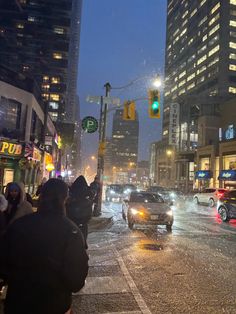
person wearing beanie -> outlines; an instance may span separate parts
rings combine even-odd
[[[70,220],[65,216],[65,202],[68,196],[68,187],[62,180],[56,179],[49,179],[43,186],[40,194],[38,211],[15,220],[7,229],[0,241],[0,274],[7,282],[8,286],[4,308],[4,314],[22,313],[27,314],[58,314],[69,313],[72,302],[72,292],[77,292],[84,286],[86,277],[88,272],[88,256],[85,249],[85,245],[83,237],[78,227]]]

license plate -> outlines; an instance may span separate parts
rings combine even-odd
[[[150,216],[151,220],[157,220],[158,219],[158,215],[152,215]]]

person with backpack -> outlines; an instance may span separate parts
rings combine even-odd
[[[85,178],[81,175],[75,180],[70,189],[70,196],[66,206],[67,208],[67,215],[80,229],[84,237],[86,245],[86,248],[88,248],[87,242],[88,228],[88,223],[91,218],[92,214],[92,210],[93,200],[94,195],[91,189],[88,185]]]
[[[38,211],[15,220],[7,229],[5,233],[0,240],[0,277],[6,280],[8,286],[4,308],[4,314],[22,313],[27,314],[61,314],[70,312],[72,301],[72,292],[77,292],[84,286],[86,277],[88,272],[88,256],[85,249],[85,245],[83,237],[79,229],[71,220],[66,217],[65,210],[65,202],[68,196],[68,187],[64,182],[58,179],[49,179],[43,186],[40,195]]]

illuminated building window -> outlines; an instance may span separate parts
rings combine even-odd
[[[24,25],[20,23],[17,23],[16,26],[16,28],[20,29],[24,29]]]
[[[210,89],[209,96],[212,96],[210,97],[215,96],[218,94],[218,90],[219,89],[215,88],[211,90]]]
[[[218,23],[216,26],[212,28],[209,32],[209,36],[210,36],[217,31],[220,27],[220,26]]]
[[[187,90],[189,90],[195,87],[195,82],[191,83],[191,84],[187,86]]]
[[[57,101],[59,101],[60,100],[60,96],[57,94],[50,94],[50,100]]]
[[[230,42],[229,45],[230,48],[236,49],[236,43],[234,42]]]
[[[197,10],[197,9],[196,7],[190,15],[190,18],[196,14]]]
[[[235,5],[236,5],[236,0],[230,0],[230,4]]]
[[[188,12],[188,10],[186,10],[182,16],[182,20],[183,19],[187,16]]]
[[[56,59],[62,59],[62,54],[57,52],[56,52],[54,53],[53,54],[53,58]]]
[[[52,120],[55,121],[56,121],[58,117],[58,113],[56,112],[51,112],[49,113]]]
[[[231,93],[236,94],[236,87],[229,87],[229,90],[228,88],[229,93]]]
[[[199,49],[197,53],[200,54],[205,50],[206,50],[207,46],[208,45],[205,45]]]
[[[218,20],[220,16],[220,13],[219,13],[213,17],[209,22],[209,26],[211,26],[214,22]]]
[[[48,84],[42,84],[42,89],[46,91],[48,91],[50,89],[50,85]]]
[[[170,91],[166,91],[168,92],[165,92],[165,96],[166,96],[170,95]]]
[[[53,29],[54,33],[60,34],[64,34],[65,32],[65,30],[63,28],[59,27],[54,27],[54,31]]]
[[[38,19],[34,16],[29,15],[28,17],[28,21],[32,22],[36,22],[37,20]]]
[[[219,51],[220,47],[218,44],[217,46],[216,46],[211,50],[208,52],[208,57],[209,57],[218,51]]]
[[[217,11],[220,7],[220,2],[218,2],[212,9],[210,12],[210,14],[212,14]]]
[[[169,133],[168,130],[163,130],[163,136],[167,135]]]
[[[214,59],[208,63],[208,67],[210,67],[215,64],[219,61],[219,56],[215,57]]]
[[[186,82],[186,80],[181,80],[183,81],[179,82],[178,87],[179,87],[183,86]]]
[[[236,71],[236,65],[230,64],[229,66],[229,70],[232,71]]]
[[[236,54],[234,53],[230,53],[229,58],[230,59],[236,60]]]
[[[215,68],[210,72],[208,74],[208,78],[210,78],[216,75],[217,74],[219,69],[218,68],[217,66],[216,68]]]
[[[198,84],[202,83],[205,79],[205,76],[201,76],[197,81],[197,85]]]
[[[193,79],[196,75],[197,74],[193,73],[191,75],[187,77],[187,81],[189,81]]]
[[[197,70],[197,75],[201,73],[207,69],[207,67],[205,65],[203,66]]]
[[[170,90],[172,91],[170,92],[175,92],[173,91],[177,90],[177,86],[176,86]]]
[[[208,35],[207,34],[203,36],[202,41],[203,42],[207,39]]]
[[[217,35],[211,39],[208,43],[209,46],[211,46],[215,44],[219,39],[219,34]]]
[[[194,38],[191,38],[188,43],[188,45],[191,45],[192,42],[193,44]]]
[[[49,102],[49,105],[50,109],[57,110],[59,108],[59,104],[56,102]]]
[[[188,21],[188,19],[185,19],[182,24],[184,26]]]
[[[187,29],[186,27],[181,33],[180,36],[181,37],[186,33]]]
[[[207,59],[207,55],[202,56],[199,60],[198,58],[197,65],[198,65],[205,61]]]
[[[49,98],[49,94],[47,94],[43,93],[42,96],[42,97],[44,100],[48,100]]]
[[[202,0],[199,5],[200,8],[206,1],[207,0]]]
[[[51,79],[51,83],[56,84],[60,83],[60,77],[52,77]]]
[[[43,76],[43,82],[48,82],[49,81],[49,77],[47,76]]]
[[[178,81],[178,77],[175,77],[174,81],[177,82]]]
[[[207,21],[207,17],[206,15],[203,19],[202,18],[198,24],[198,26],[200,26]]]
[[[193,61],[195,59],[196,55],[194,54],[189,57],[191,58],[188,58],[187,62],[189,63]]]
[[[181,95],[185,93],[186,91],[185,87],[184,89],[182,89],[180,90],[178,95],[180,96]]]
[[[183,72],[179,74],[179,79],[186,75],[186,70],[184,71]]]
[[[231,19],[229,25],[233,27],[236,27],[236,21],[232,20]]]

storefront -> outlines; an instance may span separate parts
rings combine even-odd
[[[10,182],[15,181],[20,181],[21,179],[21,173],[19,165],[19,162],[22,157],[23,153],[23,145],[19,143],[14,142],[10,140],[2,139],[0,139],[0,190],[2,191],[6,185]]]
[[[195,172],[195,177],[196,189],[197,187],[200,191],[211,186],[212,185],[213,175],[212,171],[208,170],[199,170]]]
[[[222,187],[227,188],[236,188],[236,170],[221,170],[218,178],[222,183]]]

